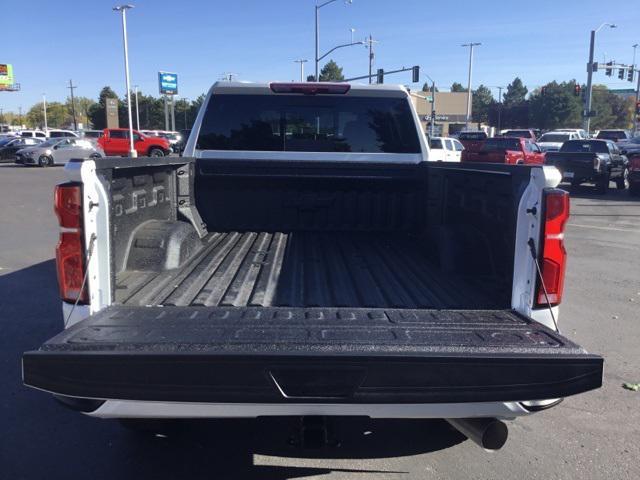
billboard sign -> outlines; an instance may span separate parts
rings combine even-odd
[[[159,90],[160,94],[165,95],[178,95],[178,78],[176,73],[166,72],[159,71],[158,74],[159,86]]]
[[[4,87],[6,88],[12,86],[15,82],[14,83],[13,66],[10,64],[0,64],[0,88]]]

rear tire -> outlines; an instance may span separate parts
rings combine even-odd
[[[599,178],[596,184],[596,189],[597,193],[602,194],[607,194],[609,189],[610,179],[610,172],[606,171],[608,172],[603,173],[600,179]]]
[[[159,148],[151,148],[148,153],[148,156],[151,157],[164,157],[165,155],[163,150]]]
[[[619,190],[624,190],[628,188],[629,188],[629,172],[627,168],[625,168],[621,177],[617,179],[616,180],[616,188]]]
[[[640,197],[640,183],[631,183],[629,187],[629,194],[632,196],[636,197]]]

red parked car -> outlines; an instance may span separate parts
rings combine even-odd
[[[496,137],[487,139],[478,151],[462,151],[461,162],[482,162],[486,163],[521,164],[544,164],[545,160],[545,155],[535,143],[525,138]]]
[[[104,129],[103,136],[96,141],[102,148],[107,156],[128,156],[130,148],[129,133],[129,129],[119,128],[115,129]],[[169,155],[171,151],[169,142],[166,138],[146,136],[133,129],[134,147],[139,156],[159,157]]]

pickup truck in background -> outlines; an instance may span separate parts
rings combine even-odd
[[[104,129],[103,135],[96,141],[108,156],[127,156],[130,150],[129,129],[119,128],[117,129]],[[139,156],[162,157],[171,153],[170,143],[167,139],[160,137],[153,137],[144,135],[133,129],[134,143],[134,148]]]
[[[601,387],[603,361],[559,333],[557,325],[567,261],[562,235],[569,215],[569,194],[556,188],[561,178],[554,167],[429,162],[430,151],[407,90],[403,86],[313,82],[257,84],[224,82],[213,85],[195,121],[182,158],[105,158],[67,164],[68,181],[56,187],[55,206],[61,229],[56,259],[66,329],[23,357],[24,384],[51,393],[63,403],[92,417],[127,419],[130,426],[140,419],[288,416],[312,417],[443,418],[484,448],[499,449],[506,441],[506,426],[502,421],[554,406],[562,398]]]
[[[430,152],[428,161],[436,161],[461,162],[461,155],[464,150],[464,146],[457,139],[444,137],[434,137],[429,139]]]
[[[463,146],[465,151],[475,152],[480,150],[485,140],[490,137],[483,131],[463,131],[458,134],[458,139]]]
[[[536,142],[537,138],[536,134],[533,130],[529,129],[513,129],[504,131],[501,135],[502,137],[519,138],[524,138],[529,140],[532,142]]]
[[[462,154],[462,162],[466,162],[499,163],[511,165],[541,165],[545,163],[545,155],[537,145],[529,140],[524,138],[494,137],[484,141],[482,147],[477,151],[469,151],[465,149]]]
[[[607,193],[611,181],[615,181],[617,189],[626,189],[629,185],[629,160],[622,153],[617,144],[611,140],[572,140],[564,143],[559,152],[547,152],[547,164],[555,166],[561,173],[564,181],[570,182],[573,188],[585,182],[593,182],[597,192],[603,194]]]

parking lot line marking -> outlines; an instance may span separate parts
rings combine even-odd
[[[633,233],[640,233],[640,230],[629,229],[625,229],[612,227],[604,227],[585,225],[569,223],[568,225],[570,226],[582,228],[587,228],[612,231],[617,231]]]

